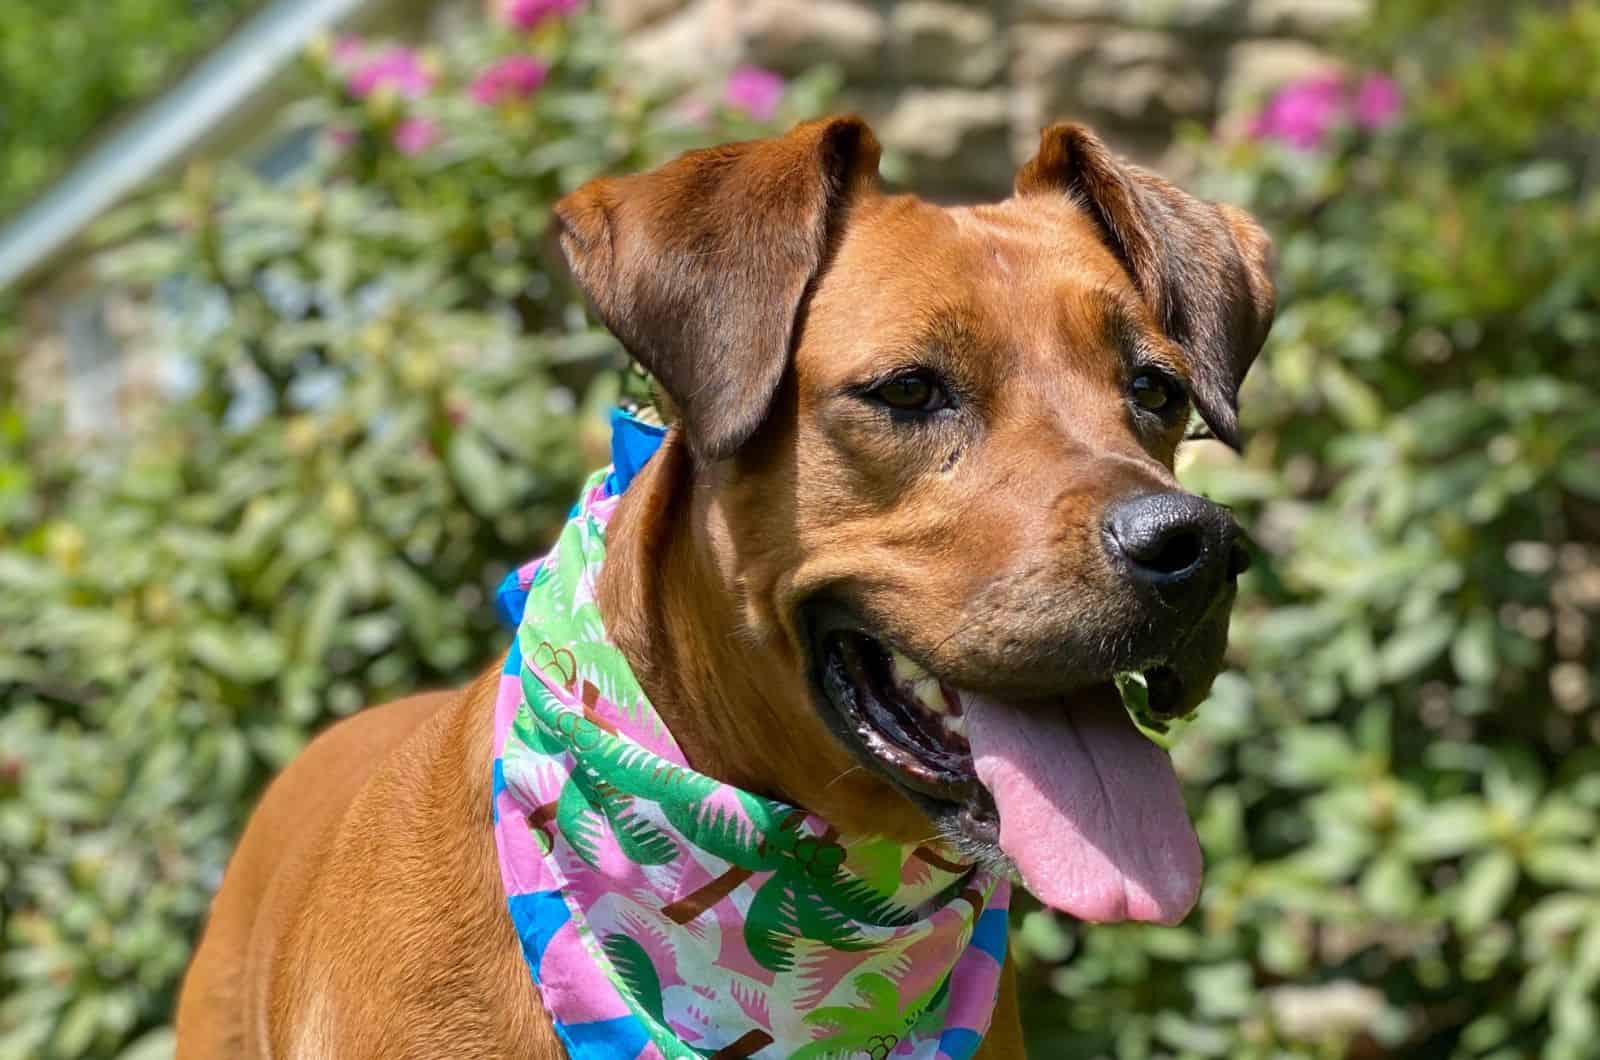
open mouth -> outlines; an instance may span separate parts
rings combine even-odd
[[[840,630],[827,635],[823,647],[823,686],[832,704],[849,719],[871,752],[933,796],[962,794],[954,790],[976,780],[960,693],[931,674],[904,654],[860,632]]]
[[[872,756],[900,775],[896,778],[922,795],[951,802],[970,799],[977,778],[967,731],[966,704],[963,693],[899,650],[854,628],[836,628],[822,634],[818,658],[821,690]],[[1182,676],[1171,666],[1156,664],[1138,672],[1110,675],[1095,684],[1100,692],[1115,691],[1143,730],[1158,737],[1168,732],[1173,720],[1183,715],[1186,689]]]
[[[825,718],[859,757],[920,805],[963,855],[1021,879],[1048,905],[1090,921],[1132,919],[1174,922],[1187,913],[1199,888],[1199,851],[1168,756],[1146,736],[1160,733],[1169,717],[1191,707],[1182,674],[1160,663],[1140,673],[1137,695],[1123,697],[1127,676],[1108,674],[1046,701],[1014,702],[952,685],[888,642],[864,632],[850,617],[832,609],[808,622],[813,676]]]

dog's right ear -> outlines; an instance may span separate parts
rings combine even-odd
[[[1239,448],[1237,400],[1240,384],[1264,342],[1274,314],[1275,293],[1271,277],[1271,242],[1253,218],[1235,207],[1201,201],[1159,177],[1120,160],[1087,128],[1064,122],[1044,129],[1038,154],[1017,172],[1016,191],[1023,196],[1045,193],[1069,195],[1099,227],[1106,243],[1118,256],[1167,335],[1181,347],[1188,358],[1196,407],[1217,438]]]
[[[652,373],[675,404],[691,448],[701,460],[731,456],[763,422],[787,364],[803,300],[824,263],[846,207],[854,197],[875,188],[880,150],[869,128],[857,117],[837,117],[805,123],[783,136],[690,152],[646,174],[593,180],[555,204],[561,244],[576,279],[601,318],[633,357]]]

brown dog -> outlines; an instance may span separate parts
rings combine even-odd
[[[1224,441],[1236,437],[1236,392],[1273,315],[1265,235],[1240,211],[1202,202],[1116,159],[1082,127],[1052,126],[1004,203],[951,210],[877,188],[878,145],[860,120],[837,118],[807,124],[780,138],[694,152],[647,175],[594,181],[557,205],[572,269],[606,323],[672,396],[679,423],[627,493],[612,525],[598,601],[615,640],[696,769],[821,814],[844,834],[881,834],[914,843],[939,832],[970,855],[1019,874],[1045,901],[1084,919],[1180,919],[1196,898],[1199,855],[1168,766],[1126,722],[1112,675],[1143,670],[1156,711],[1181,715],[1199,704],[1219,666],[1241,553],[1227,512],[1178,489],[1171,467],[1192,406]],[[562,1057],[506,912],[490,824],[492,671],[461,692],[419,697],[364,712],[321,735],[266,792],[231,863],[182,993],[178,1016],[180,1057]],[[906,699],[889,670],[912,658],[967,703],[965,718],[933,718]],[[1009,976],[982,1057],[1024,1055]]]

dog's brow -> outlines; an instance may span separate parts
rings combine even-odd
[[[1106,308],[1103,323],[1105,339],[1117,352],[1124,366],[1130,371],[1142,365],[1157,364],[1183,376],[1183,365],[1151,345],[1147,337],[1136,310],[1121,293],[1108,288],[1101,291],[1101,299]]]
[[[930,355],[957,356],[981,344],[977,329],[964,319],[961,311],[952,309],[930,314],[913,329],[905,340],[894,344],[894,353],[909,364],[913,364]]]
[[[1137,362],[1143,345],[1142,338],[1131,308],[1117,295],[1103,288],[1099,295],[1100,301],[1105,307],[1103,322],[1104,336],[1109,345],[1118,351],[1124,363],[1130,367]]]

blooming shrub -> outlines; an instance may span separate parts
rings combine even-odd
[[[1239,140],[1203,148],[1210,192],[1255,209],[1278,238],[1282,311],[1242,402],[1250,444],[1238,462],[1194,445],[1185,478],[1234,506],[1261,546],[1235,617],[1234,663],[1176,751],[1209,860],[1202,905],[1183,927],[1081,926],[1023,909],[1016,941],[1033,1057],[1589,1060],[1600,1037],[1600,651],[1600,196],[1593,176],[1600,122],[1600,11],[1576,4],[1511,19],[1502,4],[1391,0],[1351,56],[1349,72],[1286,88]],[[593,172],[641,168],[691,143],[752,135],[815,109],[819,90],[751,70],[671,98],[641,95],[618,67],[613,40],[571,2],[495,0],[492,24],[437,53],[337,41],[312,64],[324,90],[296,110],[296,122],[325,130],[312,169],[278,185],[232,169],[195,168],[179,191],[133,209],[108,231],[107,274],[158,296],[164,310],[146,345],[183,351],[182,393],[125,436],[68,446],[41,409],[24,409],[0,382],[0,1057],[164,1056],[173,988],[235,832],[261,781],[320,725],[367,702],[461,679],[505,646],[485,597],[500,570],[532,553],[569,504],[581,468],[603,457],[587,413],[616,394],[615,345],[589,326],[546,245],[550,202]],[[388,64],[364,92],[353,80],[368,61]]]
[[[1452,14],[1368,43],[1361,62],[1402,72],[1407,103],[1385,78],[1332,76],[1286,87],[1241,142],[1207,148],[1209,190],[1255,209],[1276,235],[1281,313],[1241,402],[1249,446],[1238,463],[1193,452],[1185,480],[1234,506],[1261,546],[1234,617],[1233,662],[1177,750],[1208,861],[1202,905],[1182,928],[1078,927],[1033,912],[1020,933],[1035,1056],[1587,1060],[1600,1055],[1600,410],[1600,199],[1593,177],[1600,95],[1600,8],[1576,4],[1504,21],[1490,5],[1455,5]]]
[[[724,76],[665,95],[642,91],[621,69],[615,42],[598,17],[571,3],[504,3],[494,19],[435,50],[347,38],[319,48],[307,66],[321,89],[288,114],[315,156],[305,169],[276,182],[230,166],[196,165],[180,185],[109,220],[98,265],[106,282],[145,296],[152,321],[130,360],[178,350],[162,364],[178,386],[170,401],[143,409],[127,432],[81,441],[60,439],[45,410],[24,410],[0,388],[0,954],[0,1059],[166,1055],[175,986],[237,830],[261,783],[329,719],[386,698],[465,680],[506,645],[487,595],[503,570],[541,549],[604,446],[592,412],[617,394],[619,350],[588,323],[546,233],[553,199],[598,172],[643,169],[692,144],[756,136],[818,108],[823,81],[769,82],[760,109],[722,101]]]

